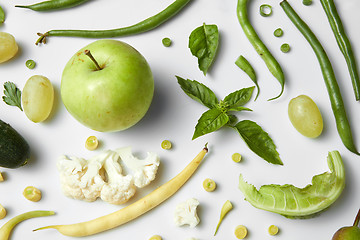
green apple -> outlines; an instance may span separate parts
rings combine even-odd
[[[154,84],[152,72],[146,60],[138,51],[128,44],[120,41],[107,39],[96,41],[81,49],[71,58],[64,68],[61,81],[61,97],[64,104],[69,113],[82,124],[94,130],[104,132],[119,131],[124,130],[134,125],[144,117],[152,101],[154,90]]]

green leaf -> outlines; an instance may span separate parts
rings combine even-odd
[[[274,184],[261,186],[258,191],[253,185],[246,183],[243,179],[242,175],[240,175],[239,188],[245,196],[245,199],[255,207],[264,210],[280,214],[290,218],[307,218],[312,217],[317,214],[326,209],[338,199],[342,192],[345,186],[345,171],[342,159],[338,151],[329,152],[327,160],[330,171],[313,177],[312,183],[303,188],[298,188],[290,184],[280,185],[276,185]]]
[[[17,106],[22,112],[23,110],[21,106],[21,91],[17,88],[15,84],[11,82],[5,82],[4,85],[4,95],[6,95],[2,97],[4,102],[9,105],[12,106]]]
[[[202,114],[202,115],[198,121],[197,125],[196,125],[194,134],[192,140],[196,139],[196,138],[201,136],[215,131],[219,129],[225,125],[229,122],[229,116],[218,108],[214,108],[209,110]]]
[[[204,105],[209,108],[213,108],[217,106],[218,102],[218,100],[215,95],[214,92],[204,85],[194,80],[190,80],[188,79],[186,80],[178,76],[176,76],[179,84],[183,90],[188,96]]]
[[[207,25],[204,23],[203,25],[197,28],[191,32],[189,39],[189,47],[192,54],[193,55],[198,58],[199,69],[206,75],[207,72],[212,63],[215,58],[218,46],[219,38],[219,34],[217,25]]]
[[[0,5],[0,24],[4,23],[5,19],[5,13]]]
[[[229,111],[252,111],[252,109],[240,106],[236,106],[238,107],[234,107],[227,110]]]
[[[248,87],[250,88],[245,88],[241,89],[229,94],[229,95],[225,97],[223,101],[229,105],[229,108],[234,108],[238,106],[242,106],[246,104],[246,103],[250,101],[254,88],[255,87]]]
[[[256,123],[249,120],[243,120],[236,124],[235,127],[239,133],[242,138],[246,143],[251,150],[259,156],[268,162],[274,164],[283,165],[278,152],[276,151],[276,147],[272,140],[266,132],[258,125]]]
[[[257,77],[255,71],[252,66],[248,61],[246,58],[241,55],[235,62],[236,65],[247,74],[254,83],[257,89],[257,93],[255,99],[255,101],[258,97],[260,90],[259,86],[257,82]]]

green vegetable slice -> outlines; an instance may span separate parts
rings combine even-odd
[[[276,146],[272,140],[266,132],[258,125],[254,122],[249,120],[245,120],[238,122],[235,126],[235,128],[251,150],[259,156],[265,160],[270,163],[281,165],[283,164],[279,156],[279,154],[276,150]]]
[[[18,107],[22,112],[23,110],[21,106],[21,90],[17,88],[15,84],[12,82],[5,82],[4,85],[4,95],[6,95],[2,97],[4,102],[9,105]]]
[[[276,28],[278,29],[274,30],[274,33],[273,33],[275,37],[279,37],[283,36],[283,32],[284,33],[282,29],[280,28]]]
[[[312,180],[312,183],[303,188],[298,188],[290,184],[280,185],[276,185],[274,184],[261,186],[259,190],[258,190],[252,185],[244,181],[242,175],[240,175],[239,188],[244,195],[246,200],[251,203],[254,207],[264,210],[280,214],[289,218],[309,218],[322,211],[328,208],[331,204],[335,202],[341,194],[345,186],[345,171],[342,159],[338,151],[332,151],[328,153],[327,162],[331,172],[327,172],[314,176]]]
[[[266,4],[262,4],[260,7],[260,15],[264,17],[267,17],[272,15],[272,9],[271,5]]]
[[[289,44],[285,43],[281,45],[280,50],[284,53],[286,53],[290,51],[290,49],[291,49]]]
[[[199,69],[206,75],[208,70],[212,63],[215,58],[218,46],[219,38],[219,34],[217,25],[206,25],[205,23],[191,32],[189,39],[189,47],[192,54],[198,58]]]

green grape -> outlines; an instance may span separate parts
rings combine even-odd
[[[14,57],[18,51],[18,46],[16,42],[14,37],[10,34],[5,32],[0,32],[0,63],[6,62],[7,61]]]
[[[288,109],[288,115],[290,120],[292,124],[297,130],[299,132],[303,135],[310,138],[314,138],[318,137],[321,133],[323,129],[323,121],[322,116],[315,102],[309,97],[305,95],[301,95],[295,98],[294,98],[289,102]]]
[[[47,119],[51,112],[53,106],[54,96],[54,90],[52,85],[48,78],[39,75],[35,75],[30,77],[26,83],[22,92],[22,103],[24,111],[26,115],[31,121],[36,122],[41,122]]]

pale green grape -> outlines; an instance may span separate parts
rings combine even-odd
[[[309,97],[305,95],[301,95],[295,98],[294,98],[289,102],[288,111],[288,115],[291,122],[294,127],[303,135],[310,138],[314,138],[318,137],[321,133],[323,129],[323,120],[320,112],[317,106],[313,100]]]
[[[52,85],[48,78],[39,75],[35,75],[30,77],[26,83],[22,92],[22,103],[24,111],[26,115],[31,121],[36,122],[41,122],[47,119],[51,112],[53,106],[54,96],[54,90]]]
[[[0,32],[0,63],[6,62],[7,61],[14,57],[18,51],[18,46],[16,42],[14,37],[10,34],[5,32]]]

